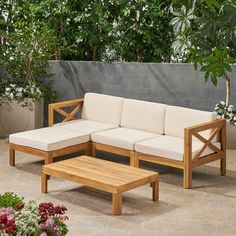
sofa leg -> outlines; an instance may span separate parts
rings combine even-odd
[[[91,147],[90,154],[92,157],[96,157],[96,144],[91,142]]]
[[[90,141],[87,145],[87,147],[85,151],[85,155],[90,156],[92,155],[92,144]]]
[[[137,153],[135,151],[131,151],[130,154],[130,166],[137,167],[139,167],[139,162]]]
[[[220,160],[220,170],[221,176],[225,176],[226,174],[226,156],[224,157]]]
[[[183,176],[184,174],[183,179],[183,187],[186,189],[190,189],[192,186],[192,169],[190,168],[184,168],[183,173],[184,173]]]
[[[9,151],[9,165],[11,166],[15,166],[15,151],[11,146],[10,144]]]
[[[53,162],[52,152],[48,152],[46,157],[45,158],[45,165],[49,164]]]

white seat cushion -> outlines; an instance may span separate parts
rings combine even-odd
[[[184,139],[176,137],[164,135],[159,137],[141,142],[135,144],[135,151],[146,154],[170,159],[179,161],[183,161],[184,155]],[[202,142],[194,141],[193,140],[192,147],[192,158],[199,151],[200,151],[204,144]],[[208,148],[202,153],[201,157],[202,156],[207,155],[215,152],[212,149]],[[220,143],[215,143],[213,144],[219,148],[220,148]]]
[[[184,130],[185,128],[214,120],[215,118],[214,114],[211,112],[209,112],[197,110],[187,108],[172,106],[168,106],[166,111],[165,128],[165,134],[171,136],[179,137],[184,138]],[[200,133],[203,137],[208,138],[210,137],[211,131],[212,130],[208,130]]]
[[[134,129],[160,134],[164,134],[165,123],[165,114],[167,106],[167,105],[157,103],[142,101],[137,100],[125,99],[123,103],[123,106],[121,120],[121,126],[127,128]]]
[[[122,105],[124,98],[100,94],[92,93],[86,93],[84,99],[83,107],[82,112],[82,119],[106,123],[119,126],[120,124]]]
[[[114,128],[117,128],[118,126],[104,123],[87,120],[85,120],[79,119],[81,120],[77,120],[63,123],[59,123],[53,126],[56,127],[72,130],[81,132],[91,134],[95,132],[106,130]]]
[[[136,142],[140,142],[140,141],[152,138],[159,136],[158,135],[151,133],[135,130],[124,128],[116,128],[118,129],[114,129],[100,132],[92,134],[90,139],[94,142],[100,143],[112,146],[126,149],[130,150],[134,150],[134,145]]]
[[[10,143],[26,146],[46,151],[51,151],[56,150],[70,146],[74,145],[88,142],[90,140],[90,136],[91,135],[82,133],[75,131],[64,129],[53,127],[46,127],[48,128],[44,128],[28,131],[22,132],[10,135],[9,138]]]

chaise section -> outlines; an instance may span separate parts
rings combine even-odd
[[[183,162],[184,160],[184,140],[185,139],[171,136],[164,135],[166,136],[162,136],[152,139],[141,142],[135,144],[135,151],[142,153],[143,153],[154,156],[161,157],[169,159]],[[192,157],[193,157],[200,151],[203,146],[203,143],[194,140],[192,143]],[[201,155],[201,157],[214,153],[215,152],[208,147],[207,147]],[[214,143],[215,147],[221,148],[219,143]]]
[[[84,133],[91,134],[97,132],[111,129],[119,127],[117,125],[113,125],[99,122],[89,120],[85,120],[79,119],[80,120],[71,121],[63,123],[59,123],[53,126],[56,127],[76,131]]]
[[[86,134],[69,130],[57,128],[42,128],[40,129],[39,129],[28,131],[18,133],[10,135],[9,139],[10,143],[29,147],[46,151],[52,151],[74,145],[89,142],[90,139],[89,134]]]
[[[129,129],[125,128],[116,128],[118,129],[114,129],[100,132],[92,134],[91,137],[92,142],[99,143],[129,150],[134,150],[134,147],[135,143],[152,138],[156,137],[159,135],[138,130]]]
[[[9,139],[10,143],[10,165],[15,165],[15,150],[22,151],[24,152],[41,156],[45,158],[45,163],[50,163],[54,157],[55,157],[87,149],[87,145],[90,140],[89,134],[87,134],[75,131],[69,130],[53,127],[44,128],[28,131],[23,132],[10,135]]]

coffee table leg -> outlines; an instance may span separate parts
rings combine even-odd
[[[153,191],[152,197],[153,201],[158,201],[159,199],[159,183],[160,182],[156,181],[151,183],[152,189],[153,190],[152,193]]]
[[[112,212],[114,215],[118,215],[122,214],[122,194],[120,193],[116,193],[118,194],[113,193],[112,196]]]
[[[48,182],[47,181],[49,176],[42,172],[41,175],[41,189],[42,193],[47,193]]]

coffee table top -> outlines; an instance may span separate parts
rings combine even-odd
[[[145,184],[153,182],[158,181],[158,173],[156,172],[141,169],[100,159],[87,156],[79,156],[81,157],[72,158],[67,160],[61,161],[46,165],[44,165],[42,170],[44,174],[60,177],[93,187],[109,192],[114,193],[119,193],[124,192],[128,190]]]

